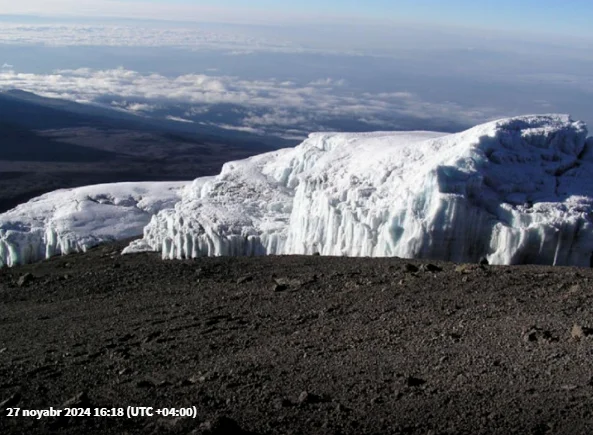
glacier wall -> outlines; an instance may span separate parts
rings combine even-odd
[[[533,263],[588,266],[593,252],[592,210],[593,192],[593,139],[588,139],[585,125],[564,115],[542,115],[511,118],[488,123],[457,134],[426,132],[386,132],[359,134],[313,134],[298,147],[265,154],[241,161],[226,163],[218,176],[195,180],[184,192],[175,207],[156,213],[144,230],[144,239],[132,243],[126,252],[161,251],[163,258],[193,258],[203,256],[305,254],[360,256],[392,256],[473,262],[484,256],[493,264]]]
[[[82,252],[102,242],[118,240],[141,235],[144,227],[149,223],[151,216],[164,208],[171,208],[179,199],[180,190],[188,183],[168,182],[166,183],[123,183],[107,184],[60,190],[43,195],[0,215],[0,266],[11,266],[29,263],[49,258],[55,255]]]

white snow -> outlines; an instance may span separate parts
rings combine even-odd
[[[539,263],[561,265],[588,265],[593,251],[593,140],[588,139],[585,125],[563,114],[520,117],[491,122],[457,134],[423,132],[355,134],[330,133],[314,134],[297,147],[225,164],[220,175],[195,181],[184,190],[177,205],[156,214],[144,231],[144,238],[131,244],[125,252],[158,251],[167,259],[205,256],[239,255],[311,254],[359,256],[392,256],[474,262],[484,255],[493,264]]]
[[[392,256],[474,262],[484,255],[491,264],[533,263],[589,266],[593,248],[593,138],[588,139],[585,125],[564,115],[540,115],[507,119],[484,124],[458,134],[426,132],[384,132],[360,134],[328,133],[312,134],[299,146],[225,164],[219,176],[199,178],[190,183],[121,183],[62,190],[41,196],[0,216],[0,265],[21,264],[75,251],[83,251],[97,243],[141,235],[145,237],[132,243],[124,252],[159,251],[165,259],[207,256],[305,254],[360,256]]]
[[[125,183],[107,184],[60,190],[43,195],[0,215],[0,266],[10,266],[38,261],[56,255],[83,251],[104,241],[112,241],[140,235],[152,216],[163,208],[172,207],[179,199],[179,192],[188,182],[169,182],[153,183]]]

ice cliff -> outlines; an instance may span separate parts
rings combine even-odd
[[[60,190],[43,195],[0,215],[0,266],[10,266],[38,261],[59,254],[84,251],[88,248],[105,241],[111,241],[141,235],[144,227],[155,213],[164,208],[171,208],[179,199],[179,190],[188,183],[171,182],[167,183],[127,183],[107,184]]]
[[[159,251],[165,259],[225,255],[313,254],[359,256],[392,256],[474,262],[485,256],[491,264],[533,263],[589,266],[593,250],[593,139],[587,139],[586,126],[563,115],[523,116],[491,122],[457,134],[426,132],[385,132],[361,134],[315,133],[296,148],[281,150],[225,164],[219,176],[200,178],[190,183],[124,183],[63,190],[44,195],[0,215],[0,265],[20,264],[85,249],[98,243],[144,234],[143,238],[132,243],[125,252]]]
[[[562,114],[511,118],[488,123],[457,134],[422,132],[385,132],[366,134],[313,134],[299,146],[225,164],[219,176],[194,180],[174,208],[159,211],[144,230],[144,238],[132,244],[126,252],[149,250],[160,251],[165,259],[206,256],[235,255],[312,254],[358,256],[392,256],[473,262],[484,256],[493,264],[533,263],[588,266],[593,252],[593,140],[587,138],[586,126]]]

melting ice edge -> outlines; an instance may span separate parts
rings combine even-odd
[[[536,115],[511,118],[487,123],[457,134],[428,132],[316,133],[295,148],[280,150],[225,164],[219,176],[199,178],[188,183],[121,183],[60,190],[42,196],[0,215],[0,265],[23,264],[66,253],[83,251],[96,244],[143,234],[142,238],[132,243],[124,252],[158,251],[166,259],[229,255],[320,254],[324,255],[423,258],[472,263],[485,256],[491,264],[517,264],[528,263],[589,266],[593,250],[593,138],[588,138],[586,125],[565,115]]]

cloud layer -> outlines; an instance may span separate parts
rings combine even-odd
[[[409,92],[373,93],[353,90],[344,80],[325,78],[301,85],[293,82],[274,79],[258,80],[247,80],[235,77],[195,74],[170,77],[158,74],[144,74],[121,68],[108,70],[77,69],[57,71],[51,75],[0,71],[0,89],[21,89],[44,96],[86,102],[105,104],[139,114],[168,117],[217,125],[227,128],[288,136],[301,136],[313,130],[332,130],[408,129],[410,125],[443,126],[471,125],[500,115],[491,109],[478,107],[466,108],[452,102],[426,102]]]
[[[3,14],[78,17],[112,17],[157,20],[192,21],[202,21],[248,23],[271,23],[290,20],[296,18],[294,13],[280,13],[271,9],[263,10],[252,7],[218,7],[191,2],[157,1],[101,0],[33,0],[20,1],[8,0],[0,0],[0,9]],[[312,18],[310,14],[298,16],[300,18]]]
[[[256,51],[260,50],[273,51],[297,51],[302,49],[291,43],[250,36],[240,32],[222,31],[214,31],[198,28],[156,27],[101,25],[47,24],[40,25],[0,23],[0,44],[13,44],[59,46],[93,46],[116,47],[132,46],[153,47],[171,47],[198,50],[215,50]]]

